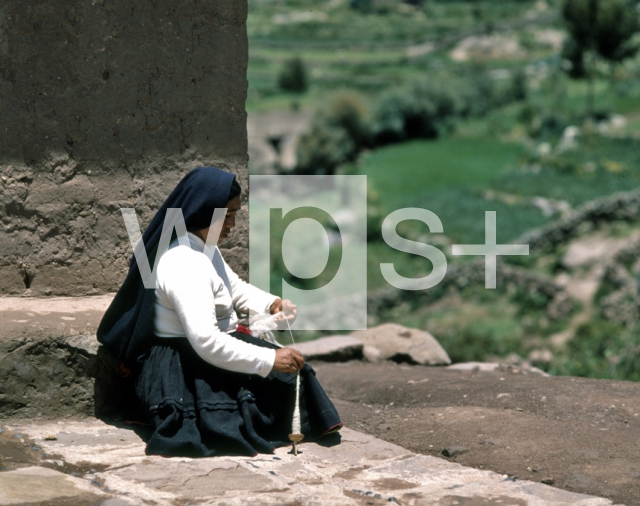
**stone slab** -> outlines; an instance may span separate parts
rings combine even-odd
[[[359,339],[348,335],[335,335],[320,338],[312,341],[297,343],[296,347],[304,356],[306,360],[319,360],[333,362],[340,362],[362,358],[363,344]]]
[[[520,369],[546,377],[550,377],[550,375],[542,370],[536,367],[524,364],[517,366],[496,362],[472,362],[457,363],[446,367],[446,369],[458,371],[487,372],[516,370]]]
[[[61,500],[65,498],[86,500],[88,502],[98,503],[101,497],[106,495],[103,491],[92,485],[90,481],[80,478],[76,478],[55,470],[38,466],[30,466],[0,473],[0,506],[39,503],[47,501]]]
[[[409,328],[393,323],[386,323],[376,327],[353,332],[352,336],[360,340],[365,346],[365,355],[370,361],[379,360],[392,360],[398,362],[406,362],[424,365],[446,365],[451,364],[450,357],[434,337],[428,332],[418,329]],[[379,355],[366,349],[375,348],[380,351]]]
[[[114,297],[110,295],[82,297],[61,297],[41,298],[19,297],[0,297],[0,327],[2,331],[1,339],[17,339],[29,337],[48,336],[68,336],[88,334],[95,334],[100,320]]]
[[[412,505],[443,505],[462,504],[544,506],[574,505],[579,506],[603,506],[613,504],[609,500],[565,491],[533,482],[515,481],[503,475],[466,467],[434,457],[415,454],[398,446],[349,429],[343,429],[341,445],[328,447],[313,443],[302,444],[297,458],[288,448],[280,448],[273,454],[250,457],[227,457],[200,459],[172,458],[145,455],[143,440],[128,427],[109,425],[94,418],[83,421],[64,421],[40,423],[13,423],[2,427],[7,431],[20,434],[27,444],[39,445],[44,455],[39,467],[28,467],[0,473],[0,483],[14,483],[18,474],[61,483],[60,493],[81,495],[91,491],[104,497],[101,506],[119,506],[142,503],[161,506],[183,503],[202,505],[225,504],[229,505],[278,504],[319,505],[351,505],[393,503]],[[31,490],[14,485],[11,489],[13,503],[22,504],[35,500]],[[68,465],[91,470],[83,476],[71,477],[43,466],[63,468]]]

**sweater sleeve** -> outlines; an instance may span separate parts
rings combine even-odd
[[[265,377],[269,374],[275,361],[275,350],[255,346],[236,339],[219,329],[215,311],[216,297],[224,296],[224,286],[223,282],[206,256],[187,247],[179,246],[170,250],[160,259],[157,276],[158,282],[157,295],[163,298],[163,302],[174,310],[192,347],[201,358],[215,366],[231,371],[250,374],[256,374]]]
[[[233,306],[236,311],[246,314],[259,313],[269,313],[270,307],[278,297],[260,289],[242,280],[228,265],[223,258],[224,267],[232,289]]]

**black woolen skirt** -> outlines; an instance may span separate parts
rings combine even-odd
[[[224,370],[207,363],[198,356],[186,338],[155,338],[151,351],[143,364],[136,382],[136,393],[152,420],[154,431],[147,443],[146,454],[197,457],[220,455],[254,455],[258,453],[272,453],[276,447],[288,445],[295,400],[296,374],[271,372],[266,378]],[[307,440],[315,439],[342,426],[338,413],[317,380],[314,371],[308,364],[301,371],[300,407],[302,432]],[[258,346],[276,348],[273,344],[238,332],[229,336]]]

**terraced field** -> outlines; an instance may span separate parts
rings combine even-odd
[[[640,225],[640,212],[619,213],[609,210],[607,197],[640,188],[640,56],[615,67],[597,66],[594,115],[586,114],[588,83],[569,79],[561,53],[565,32],[559,9],[562,0],[446,1],[409,2],[390,0],[267,1],[250,0],[248,26],[250,45],[248,111],[319,111],[302,148],[316,150],[314,160],[325,161],[338,151],[347,153],[341,164],[317,167],[319,171],[369,176],[368,287],[372,301],[384,291],[384,301],[370,317],[372,322],[395,321],[430,330],[456,360],[496,359],[531,362],[553,373],[640,380],[640,356],[640,302],[637,286],[640,264],[628,256],[616,261],[615,248],[632,248]],[[390,286],[381,274],[379,264],[391,262],[403,277],[427,276],[432,267],[429,260],[392,249],[380,238],[380,223],[389,212],[404,207],[422,207],[435,212],[443,222],[444,235],[432,235],[423,223],[410,220],[399,225],[398,232],[409,239],[434,244],[447,254],[450,270],[460,273],[475,259],[450,256],[450,244],[475,244],[484,241],[484,211],[497,211],[498,242],[513,241],[545,226],[558,235],[551,246],[534,250],[529,257],[505,257],[506,265],[524,279],[533,279],[566,295],[566,304],[544,296],[526,284],[506,282],[491,291],[463,275],[428,294],[388,297]],[[298,93],[286,92],[278,87],[278,75],[292,57],[300,58],[307,72],[307,90]],[[606,209],[591,216],[588,209]],[[355,132],[359,135],[353,142],[347,139]],[[572,216],[588,216],[574,222]]]

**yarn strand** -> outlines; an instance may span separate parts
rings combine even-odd
[[[292,432],[289,437],[293,444],[294,456],[298,454],[297,444],[305,437],[301,432],[300,402],[300,383],[301,379],[300,374],[300,370],[297,371],[295,398],[295,402],[292,421]],[[297,349],[295,342],[289,323],[288,319],[286,319],[287,326],[289,331],[294,349]]]
[[[297,372],[296,387],[296,396],[292,422],[292,434],[301,434],[300,408],[299,404],[300,382],[300,371]]]

